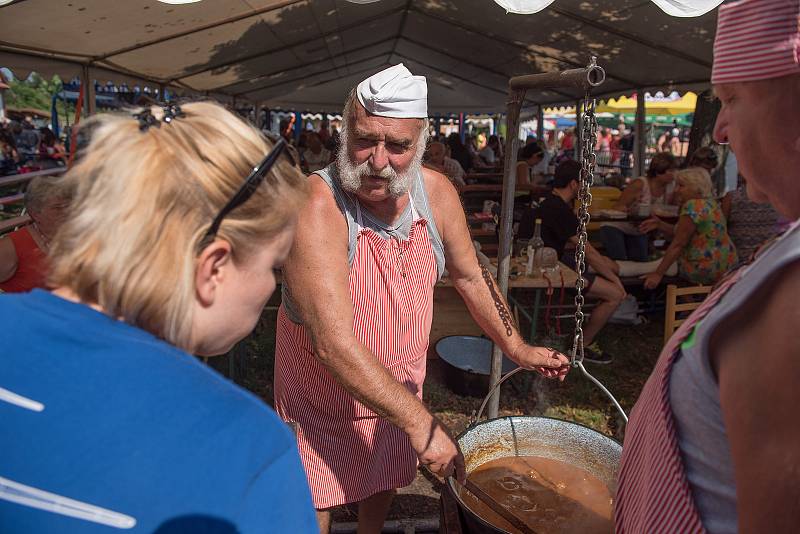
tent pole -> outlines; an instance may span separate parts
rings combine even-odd
[[[542,141],[544,140],[544,112],[543,108],[541,104],[539,104],[537,110],[537,140]]]
[[[302,124],[302,113],[298,111],[295,114],[295,120],[293,136],[295,143],[299,141],[302,130],[303,125]]]
[[[95,89],[93,81],[91,78],[89,65],[83,65],[82,70],[82,80],[85,85],[84,97],[85,101],[84,104],[84,113],[87,117],[95,114],[96,108],[96,104]]]
[[[576,121],[574,145],[575,159],[576,161],[580,161],[580,156],[582,152],[582,136],[583,132],[582,109],[582,101],[578,99],[575,103]]]
[[[510,260],[513,235],[513,214],[516,185],[516,155],[519,148],[519,117],[526,90],[509,88],[508,105],[506,119],[507,128],[506,133],[507,137],[504,161],[504,176],[502,196],[502,204],[500,224],[500,244],[498,254],[498,283],[500,292],[504,298],[507,294],[510,269]],[[502,372],[502,351],[499,345],[493,344],[490,377],[490,386],[494,385],[500,380]],[[488,415],[489,419],[497,417],[499,408],[499,390],[495,390],[488,404]]]
[[[551,89],[563,87],[570,87],[586,91],[593,86],[599,85],[606,79],[603,70],[595,66],[587,68],[576,69],[560,72],[529,75],[514,77],[509,80],[508,107],[506,118],[507,129],[506,134],[508,138],[505,156],[500,227],[500,244],[498,254],[498,267],[497,284],[504,301],[507,295],[513,234],[513,222],[514,200],[516,189],[516,157],[519,144],[519,116],[527,89]],[[502,366],[502,350],[496,343],[493,347],[490,377],[490,387],[495,386],[501,378]],[[497,418],[499,407],[499,390],[495,390],[488,403],[488,418]]]
[[[636,176],[644,176],[645,172],[645,158],[646,136],[646,119],[645,96],[643,89],[636,89],[637,100],[637,104],[635,122],[635,153],[634,155]]]
[[[267,114],[266,110],[267,106],[262,102],[258,102],[258,112],[256,120],[258,124],[258,129],[263,130],[269,127],[267,123]],[[264,121],[261,120],[261,112],[264,112]]]

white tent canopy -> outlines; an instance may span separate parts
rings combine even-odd
[[[90,76],[96,80],[167,86],[221,98],[234,98],[270,106],[312,111],[340,109],[348,90],[364,77],[393,63],[404,62],[412,72],[428,77],[430,112],[503,112],[509,76],[584,67],[592,54],[608,73],[601,94],[613,96],[638,88],[667,91],[705,88],[709,81],[717,11],[695,18],[672,18],[648,0],[559,0],[534,15],[513,15],[489,0],[383,0],[363,5],[340,0],[204,0],[193,4],[171,5],[151,0],[75,0],[57,3],[50,0],[18,0],[0,8],[0,63],[22,77],[33,70],[45,75],[59,74],[64,80],[80,75],[85,64],[91,67]],[[528,92],[529,104],[566,104],[581,96],[575,90]]]

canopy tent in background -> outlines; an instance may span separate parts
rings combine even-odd
[[[655,95],[645,94],[645,108],[648,115],[683,115],[694,112],[697,100],[697,95],[692,92],[688,92],[681,97],[677,91],[665,97],[662,92]],[[637,106],[637,99],[635,93],[632,97],[622,96],[617,99],[611,99],[598,105],[597,112],[635,114]]]
[[[428,77],[430,112],[479,113],[504,110],[509,77],[516,75],[584,67],[592,54],[608,73],[602,94],[611,97],[638,89],[670,91],[707,88],[710,75],[716,11],[693,19],[673,18],[649,0],[557,0],[535,15],[509,15],[498,4],[484,0],[385,0],[364,4],[340,0],[255,0],[205,1],[175,6],[151,0],[82,0],[60,4],[45,0],[18,0],[0,8],[0,63],[24,78],[30,70],[67,79],[87,74],[93,79],[133,85],[167,86],[187,93],[206,94],[229,102],[234,99],[283,109],[339,111],[349,89],[360,80],[392,63],[405,62],[412,72]],[[572,103],[582,96],[574,89],[530,91],[525,105]]]
[[[702,15],[714,8],[722,2],[722,0],[651,0],[668,14],[677,17],[694,17]],[[555,0],[493,0],[500,5],[510,13],[527,14],[537,13],[551,4]],[[379,0],[349,0],[353,2],[361,2],[365,3]]]

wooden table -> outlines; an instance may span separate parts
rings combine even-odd
[[[599,213],[592,213],[590,210],[590,222],[596,222],[600,223],[611,222],[628,222],[633,224],[637,224],[650,218],[650,216],[642,216],[634,214],[628,214],[624,217],[612,217]]]
[[[559,271],[549,276],[550,280],[545,277],[534,277],[521,274],[509,276],[508,290],[525,289],[534,289],[534,302],[530,312],[509,292],[508,298],[509,304],[513,306],[529,320],[531,324],[528,341],[533,342],[541,309],[542,293],[551,288],[558,289],[562,287],[561,276],[563,274],[563,288],[574,288],[578,276],[575,271],[559,261]],[[514,273],[524,272],[525,266],[522,258],[513,258],[510,271]],[[436,287],[453,287],[452,279],[445,277],[438,283]]]
[[[468,184],[459,188],[459,193],[482,192],[502,192],[503,188],[503,184]],[[552,190],[547,187],[539,185],[517,183],[515,190],[518,192],[529,192],[541,194],[544,194]]]
[[[522,274],[516,275],[514,273],[523,272],[525,268],[523,260],[519,258],[513,258],[510,271],[512,274],[509,278],[509,289],[547,289],[550,285],[545,277],[533,277]],[[564,275],[564,287],[574,287],[577,280],[577,273],[572,269],[559,261],[559,271]],[[445,277],[437,283],[437,287],[454,287],[452,281],[449,277]],[[550,277],[554,286],[560,287],[561,283],[561,279],[558,272],[555,272],[555,278]]]

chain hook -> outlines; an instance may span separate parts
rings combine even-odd
[[[583,292],[585,285],[583,277],[586,271],[586,247],[588,240],[587,227],[590,220],[589,208],[592,200],[591,189],[593,183],[596,161],[595,147],[597,139],[596,134],[597,126],[595,113],[596,101],[590,94],[590,87],[596,84],[591,83],[592,72],[601,68],[597,66],[596,57],[592,56],[587,67],[587,74],[589,85],[586,91],[584,109],[582,113],[582,129],[580,170],[579,208],[578,217],[579,221],[578,234],[578,243],[575,254],[577,274],[575,304],[575,333],[571,355],[571,363],[575,368],[582,364],[584,356],[583,332],[582,328],[585,317],[582,310],[584,302]]]

